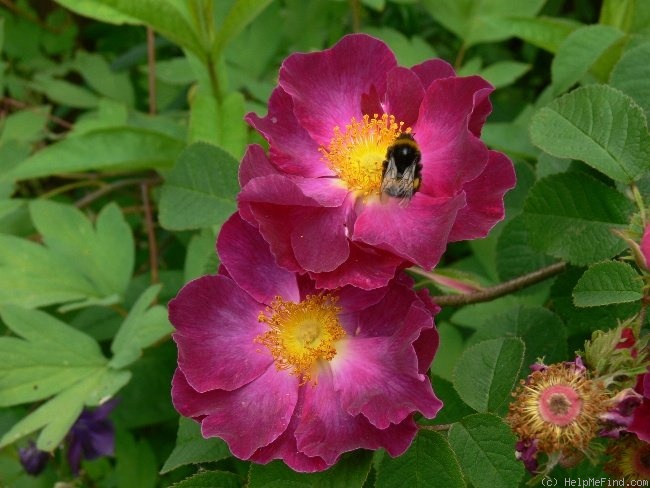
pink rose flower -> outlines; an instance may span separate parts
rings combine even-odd
[[[478,137],[492,106],[487,96],[494,88],[479,76],[457,77],[449,64],[436,58],[411,68],[399,67],[391,50],[382,42],[365,34],[348,35],[333,47],[322,52],[292,54],[282,63],[278,85],[270,97],[267,117],[248,114],[247,121],[269,141],[269,156],[258,146],[250,146],[241,165],[239,207],[243,219],[258,227],[280,265],[294,272],[307,273],[319,288],[331,289],[350,284],[368,290],[386,285],[398,269],[415,264],[429,270],[437,264],[448,242],[484,237],[504,215],[503,195],[516,184],[512,162],[502,153],[489,150]],[[384,169],[389,151],[399,162],[396,174]],[[391,182],[399,189],[395,198],[385,187]],[[394,146],[399,135],[401,146]],[[405,151],[400,157],[396,148]]]
[[[267,243],[257,230],[235,214],[223,226],[216,246],[222,263],[219,275],[201,277],[187,284],[169,304],[169,317],[176,329],[173,337],[178,347],[178,367],[173,379],[172,398],[177,411],[200,422],[203,436],[223,438],[237,458],[263,463],[282,458],[295,471],[314,472],[335,464],[342,453],[359,448],[373,449],[384,448],[394,457],[407,450],[418,430],[412,415],[417,411],[432,419],[443,405],[433,392],[427,373],[439,343],[432,316],[439,311],[424,292],[413,292],[411,279],[402,273],[386,286],[369,291],[349,286],[325,292],[316,289],[312,280],[277,265]]]

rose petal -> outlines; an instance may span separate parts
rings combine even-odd
[[[234,281],[260,303],[269,304],[275,296],[281,296],[284,300],[299,301],[300,297],[295,274],[277,265],[276,261],[270,251],[269,245],[255,228],[242,220],[236,212],[222,227],[217,242],[218,253],[221,261]]]
[[[270,142],[270,158],[278,168],[287,173],[307,177],[330,176],[334,174],[324,163],[318,150],[319,146],[299,123],[294,114],[294,106],[292,98],[281,87],[277,87],[273,92],[269,100],[267,117],[261,118],[250,112],[246,117],[246,121],[257,130]]]
[[[452,65],[441,59],[431,59],[412,67],[411,70],[418,76],[426,90],[433,81],[443,78],[457,77]]]
[[[238,178],[239,178],[240,187],[244,187],[250,180],[256,177],[264,176],[274,174],[278,174],[278,170],[272,165],[262,147],[256,144],[252,144],[248,146],[240,165]]]
[[[299,424],[295,432],[298,449],[308,455],[321,457],[329,464],[334,464],[342,453],[359,448],[373,449],[384,448],[393,456],[401,455],[411,443],[418,430],[410,417],[396,425],[389,425],[384,429],[377,429],[364,417],[360,415],[352,416],[343,411],[329,374],[319,374],[318,383],[315,387],[306,386],[305,399]]]
[[[516,177],[512,163],[504,154],[494,151],[489,151],[488,163],[482,174],[464,186],[464,190],[466,194],[467,205],[460,210],[449,237],[449,241],[455,241],[473,239],[485,237],[494,226],[498,222],[504,218],[505,213],[503,197],[505,193],[516,185]]]
[[[401,67],[396,67],[387,73],[387,102],[384,112],[395,116],[396,121],[405,123],[405,128],[413,126],[416,122],[418,118],[420,104],[424,96],[424,89],[420,80],[414,72],[408,69]]]
[[[334,380],[334,387],[339,392],[343,409],[351,415],[363,414],[372,424],[381,429],[402,421],[413,412],[420,411],[426,418],[433,418],[442,406],[442,402],[436,397],[426,374],[418,374],[418,359],[412,344],[421,333],[422,329],[433,328],[432,316],[420,304],[414,303],[403,320],[403,327],[395,323],[396,333],[390,337],[350,337],[344,344],[341,350],[330,363]]]
[[[203,392],[215,389],[234,390],[260,376],[272,362],[269,352],[257,352],[260,346],[254,342],[255,338],[265,332],[267,327],[258,321],[258,315],[263,307],[240,288],[231,279],[221,276],[204,276],[185,285],[176,297],[169,304],[169,319],[176,328],[173,338],[178,346],[178,363],[188,381],[196,391]]]
[[[296,272],[305,270],[315,272],[329,271],[335,269],[346,260],[349,254],[349,245],[343,224],[345,220],[345,208],[289,207],[256,203],[251,205],[252,212],[259,223],[260,232],[271,245],[271,250],[279,265]],[[327,240],[323,238],[324,234],[328,236]]]
[[[407,206],[402,206],[397,200],[393,199],[386,203],[375,203],[367,205],[358,218],[355,224],[353,239],[393,253],[426,269],[430,269],[437,264],[446,247],[447,238],[456,218],[458,212],[465,204],[464,194],[460,194],[450,198],[433,198],[418,191]]]
[[[348,196],[348,191],[340,185],[336,179],[324,178],[309,179],[297,177],[290,177],[277,174],[251,179],[238,196],[239,202],[274,204],[280,205],[337,207],[341,206]]]
[[[217,390],[201,393],[194,391],[181,372],[177,371],[173,380],[172,398],[175,406],[183,415],[201,418],[201,430],[204,437],[219,437],[226,441],[232,453],[241,459],[247,459],[259,448],[269,444],[279,437],[288,427],[297,401],[298,391],[298,381],[296,377],[270,366],[259,378],[241,388],[231,391]]]
[[[302,413],[302,406],[304,402],[304,388],[300,388],[298,394],[298,399],[291,422],[285,431],[274,441],[270,444],[259,449],[250,457],[250,460],[258,463],[265,464],[275,459],[281,459],[294,471],[310,473],[325,470],[331,466],[320,457],[311,457],[299,451],[297,445],[295,437],[295,430]]]
[[[469,130],[470,119],[475,109],[476,98],[481,94],[487,96],[492,88],[486,81],[479,77],[474,76],[465,78],[449,78],[436,80],[429,87],[421,105],[418,121],[412,129],[422,154],[422,185],[419,192],[434,196],[450,196],[456,194],[465,183],[474,179],[484,170],[488,159],[488,151],[484,144]]]
[[[439,335],[434,323],[433,329],[423,330],[418,338],[413,344],[415,350],[418,358],[418,371],[425,375],[431,365],[439,345]],[[440,307],[434,304],[429,296],[428,289],[422,289],[417,291],[417,295],[421,302],[430,313],[435,316],[441,311]]]
[[[380,95],[386,91],[386,73],[397,64],[394,54],[383,42],[364,34],[347,35],[330,49],[313,53],[299,53],[289,56],[283,63],[280,71],[279,84],[292,98],[294,103],[294,112],[300,124],[320,146],[328,146],[335,126],[343,127],[350,122],[352,117],[361,119],[361,96],[370,92],[373,86]]]
[[[382,300],[358,312],[358,317],[359,327],[354,332],[355,337],[364,337],[391,336],[404,325],[405,318],[409,312],[414,302],[421,305],[420,301],[414,294],[411,288],[395,282],[391,282],[385,289],[385,294]],[[428,327],[431,327],[431,315],[429,314]]]
[[[346,261],[333,271],[320,273],[310,273],[310,277],[315,280],[316,286],[320,288],[333,289],[348,285],[368,290],[384,287],[394,277],[396,269],[404,263],[403,259],[388,252],[350,242],[350,253]]]
[[[346,346],[345,354],[338,355],[332,362],[335,377],[334,382],[336,390],[340,392],[343,409],[351,415],[363,414],[376,428],[384,429],[393,423],[400,422],[413,412],[420,411],[427,418],[434,418],[442,406],[442,402],[436,397],[426,376],[421,374],[408,374],[404,371],[417,371],[417,359],[412,348],[409,354],[396,354],[394,341],[384,337],[351,339]]]

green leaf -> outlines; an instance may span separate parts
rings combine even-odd
[[[222,471],[204,471],[196,474],[186,479],[171,486],[170,488],[212,488],[216,487],[223,488],[239,488],[242,486],[243,480],[234,473]]]
[[[170,400],[170,379],[173,375],[177,362],[177,350],[175,344],[171,341],[167,341],[159,346],[147,349],[142,358],[129,366],[129,370],[132,374],[132,378],[120,393],[120,408],[115,411],[113,417],[120,426],[130,429],[148,427],[157,424],[176,422],[178,415]]]
[[[479,412],[494,411],[508,399],[519,373],[524,355],[524,345],[521,340],[513,338],[501,338],[482,342],[466,349],[458,362],[454,372],[454,385],[463,401]]]
[[[167,318],[167,309],[159,304],[147,309],[160,290],[162,285],[153,285],[144,292],[133,306],[116,335],[110,348],[114,355],[109,363],[110,367],[117,369],[125,367],[137,360],[142,354],[142,349],[146,348],[170,333],[173,329]]]
[[[10,337],[0,338],[0,350],[3,360],[0,366],[0,406],[7,406],[36,401],[49,397],[71,386],[96,372],[98,368],[103,368],[107,362],[95,340],[42,312],[6,305],[0,310],[3,320],[12,331],[27,340]]]
[[[5,175],[1,175],[3,179],[11,179],[20,180],[52,175],[59,173],[79,172],[91,170],[113,171],[120,170],[135,171],[145,169],[171,167],[175,159],[184,146],[184,142],[154,131],[130,127],[121,127],[98,130],[67,138],[36,153]]]
[[[196,76],[192,71],[191,66],[186,57],[177,57],[171,59],[158,61],[156,62],[155,71],[156,78],[168,84],[175,85],[188,85],[196,81]],[[147,68],[144,66],[142,72],[147,73]]]
[[[615,228],[622,228],[626,225],[633,210],[631,202],[622,194],[585,174],[565,173],[548,176],[538,182],[530,192],[525,204],[524,213],[529,232],[530,241],[533,246],[551,255],[577,265],[585,265],[615,256],[626,248],[625,242],[610,232]]]
[[[389,27],[383,26],[379,27],[373,26],[362,26],[363,32],[378,38],[388,44],[398,60],[399,65],[404,66],[413,66],[421,63],[436,56],[436,52],[432,46],[419,36],[408,37],[399,31]]]
[[[522,373],[527,374],[529,365],[535,363],[538,358],[544,358],[545,363],[549,364],[565,360],[567,356],[567,331],[560,317],[546,308],[539,306],[524,306],[520,305],[495,316],[490,319],[490,327],[481,327],[470,339],[470,344],[501,337],[517,337],[523,340],[525,347]]]
[[[552,84],[553,93],[557,95],[566,91],[573,85],[581,80],[591,67],[605,51],[623,37],[624,33],[613,27],[602,25],[589,25],[573,31],[560,46],[551,66]]]
[[[528,124],[524,125],[510,122],[490,122],[485,125],[482,134],[482,138],[488,146],[494,149],[506,152],[509,156],[532,159],[540,152],[530,141],[530,136],[528,128]]]
[[[44,246],[12,236],[0,234],[0,243],[5,249],[0,257],[0,281],[12,283],[12,287],[0,287],[0,303],[14,303],[30,308],[57,303],[86,300],[86,304],[97,303],[105,304],[118,302],[124,295],[133,271],[134,245],[130,228],[116,204],[109,204],[99,213],[94,228],[81,211],[71,206],[42,200],[35,200],[30,203],[30,212],[36,229],[43,235]]]
[[[37,443],[41,450],[51,450],[58,445],[80,413],[84,405],[98,405],[114,395],[131,377],[128,371],[110,371],[97,343],[93,339],[44,313],[12,306],[3,306],[0,310],[3,320],[12,331],[23,338],[9,337],[0,337],[0,354],[3,358],[0,377],[0,405],[4,406],[41,400],[56,395],[18,422],[0,438],[0,448],[43,427]]]
[[[74,66],[80,73],[88,84],[95,90],[102,95],[124,103],[130,106],[134,106],[135,96],[134,91],[129,78],[128,72],[118,73],[114,72],[110,67],[109,63],[101,55],[79,51],[74,62]]]
[[[107,5],[103,5],[99,2],[95,0],[54,0],[59,4],[72,11],[82,16],[93,18],[106,23],[119,24],[127,23],[132,24],[136,24],[140,22],[133,17],[127,15]]]
[[[30,212],[35,226],[42,235],[45,246],[12,236],[0,234],[0,246],[11,251],[0,255],[0,304],[11,303],[30,308],[51,304],[85,300],[75,306],[116,303],[123,297],[130,279],[134,260],[134,246],[130,228],[124,220],[118,207],[111,203],[101,211],[94,227],[80,211],[71,206],[47,201],[35,200],[30,203]]]
[[[489,414],[478,414],[467,417],[459,423],[453,424],[449,432],[448,439],[458,458],[464,474],[476,488],[510,487],[519,485],[524,473],[523,463],[517,460],[514,455],[515,437],[506,424],[497,416]]]
[[[599,24],[614,26],[626,32],[634,32],[638,27],[647,28],[650,17],[650,11],[646,2],[639,0],[604,0],[600,11]]]
[[[165,462],[161,470],[162,474],[166,473],[188,464],[194,464],[212,462],[218,461],[230,456],[230,452],[226,443],[222,440],[218,438],[213,438],[205,439],[201,434],[200,425],[196,422],[190,419],[180,417],[177,437],[174,449]]]
[[[118,430],[116,434],[115,445],[116,443],[116,457],[115,476],[117,480],[117,486],[124,487],[153,488],[157,486],[158,474],[158,464],[153,449],[147,440],[143,439],[136,440],[128,431]]]
[[[541,16],[534,18],[505,18],[500,21],[501,25],[505,29],[513,36],[520,38],[528,43],[546,50],[552,53],[557,52],[560,46],[569,35],[582,24],[569,19],[548,17]]]
[[[526,224],[526,216],[521,215],[514,218],[507,223],[499,237],[497,247],[496,263],[499,276],[501,280],[506,281],[527,274],[545,267],[556,261],[554,259],[532,248],[530,244],[530,240],[528,228]]]
[[[457,325],[464,326],[474,331],[487,326],[495,315],[503,313],[516,306],[521,305],[542,305],[547,301],[548,295],[548,290],[544,289],[538,289],[533,293],[517,296],[510,294],[487,302],[468,305],[461,308],[452,315],[451,322]]]
[[[13,236],[0,234],[0,248],[12,251],[0,254],[0,304],[17,304],[29,308],[33,308],[46,305],[82,300],[96,293],[93,287],[84,276],[69,267],[66,259],[33,242]]]
[[[643,297],[643,282],[641,276],[628,264],[617,261],[608,261],[593,265],[584,273],[576,285],[573,291],[574,304],[579,307],[590,307],[640,301]]]
[[[556,100],[536,113],[531,122],[530,129],[533,143],[553,156],[581,160],[615,180],[625,183],[631,183],[650,169],[650,139],[643,111],[632,99],[616,89],[602,85],[593,85],[578,89]]]
[[[635,302],[587,308],[578,308],[574,306],[572,293],[584,270],[580,268],[568,267],[555,281],[551,290],[551,298],[555,311],[561,316],[572,334],[590,335],[595,330],[606,330],[617,326],[621,317],[631,317],[637,314],[641,307],[641,302]],[[585,336],[581,336],[579,343],[581,347]]]
[[[507,29],[503,29],[501,22],[505,19],[512,17],[521,17],[525,18],[534,17],[544,5],[545,0],[533,0],[522,2],[512,2],[508,0],[458,0],[451,2],[447,0],[424,0],[423,4],[429,13],[444,26],[463,40],[466,46],[469,46],[483,42],[490,42],[507,39],[510,35]]]
[[[139,0],[135,2],[128,0],[97,0],[97,3],[103,6],[107,6],[130,19],[136,19],[140,22],[150,26],[156,31],[171,41],[191,51],[206,61],[208,52],[195,32],[199,32],[196,27],[190,24],[184,11],[177,9],[176,5],[168,0]]]
[[[219,102],[206,90],[199,86],[192,96],[191,103],[189,134],[189,139],[191,143],[202,141],[221,147],[237,158],[242,156],[247,140],[247,127],[244,122],[245,106],[243,95],[238,92],[231,92]]]
[[[480,75],[486,79],[496,88],[501,88],[511,84],[530,70],[531,65],[529,64],[513,61],[500,61],[486,67],[481,70]]]
[[[29,82],[29,87],[36,91],[43,93],[49,99],[54,102],[71,107],[84,109],[97,107],[99,99],[94,93],[82,87],[66,81],[57,79],[44,74],[39,74],[34,77],[33,81]]]
[[[386,455],[377,472],[375,488],[407,488],[425,486],[443,486],[447,488],[466,486],[458,461],[447,440],[440,433],[424,430],[420,430],[415,440],[407,452],[397,458],[391,458]]]
[[[86,216],[79,210],[72,206],[44,200],[35,200],[30,203],[30,211],[33,222],[48,249],[67,260],[69,267],[85,277],[92,285],[98,297],[105,297],[115,294],[123,296],[130,280],[134,263],[134,244],[130,227],[124,219],[118,206],[112,203],[103,208],[97,217],[94,228]]]
[[[334,466],[325,471],[311,474],[297,473],[278,460],[263,466],[252,464],[249,474],[249,488],[281,488],[285,487],[298,488],[337,488],[341,487],[352,488],[362,488],[371,468],[372,452],[364,450],[359,450],[351,453],[344,454]]]
[[[238,162],[222,149],[203,143],[196,143],[187,148],[180,156],[177,163],[167,176],[166,183],[162,186],[160,205],[160,222],[163,227],[170,230],[181,230],[202,228],[223,223],[236,209],[236,195],[239,189],[237,178]]]
[[[5,117],[0,126],[2,130],[0,134],[0,145],[6,144],[9,141],[16,141],[26,143],[33,143],[42,139],[45,135],[46,124],[50,113],[50,108],[46,106],[40,107],[32,107],[28,110],[21,110]]]
[[[211,229],[207,228],[201,230],[200,234],[196,234],[190,239],[185,257],[184,272],[184,283],[207,274],[213,274],[217,271],[219,264],[219,259],[215,251],[216,234]]]
[[[223,50],[234,37],[235,37],[267,7],[271,2],[271,0],[236,0],[228,12],[214,41],[212,48],[212,56],[214,60],[218,60]]]
[[[630,96],[642,107],[645,112],[646,118],[650,117],[650,83],[647,82],[650,78],[650,65],[647,61],[650,57],[650,43],[645,43],[625,52],[619,61],[614,67],[610,76],[610,84]]]

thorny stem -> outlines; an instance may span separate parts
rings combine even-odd
[[[145,183],[149,185],[153,185],[157,184],[161,181],[159,177],[154,177],[152,178],[129,178],[113,182],[104,186],[93,192],[88,194],[76,202],[75,205],[78,208],[82,208],[90,204],[105,195],[124,187]]]
[[[8,106],[21,109],[25,109],[33,111],[37,111],[38,109],[18,100],[7,97],[2,98],[2,103]],[[73,129],[73,124],[59,117],[55,116],[51,114],[47,114],[48,119],[56,123],[62,127],[68,130]]]
[[[152,284],[159,283],[158,266],[158,260],[157,245],[149,196],[149,185],[144,181],[141,185],[142,200],[144,205],[145,223],[148,238],[151,279]]]
[[[457,306],[483,302],[492,300],[527,287],[545,280],[563,271],[566,267],[566,262],[558,262],[549,266],[489,288],[467,294],[451,295],[433,296],[432,299],[435,303],[441,306]]]
[[[154,30],[150,27],[147,27],[147,47],[148,69],[148,78],[149,100],[149,113],[152,115],[156,114],[157,110],[156,101],[156,79],[155,75],[156,67],[155,38]]]

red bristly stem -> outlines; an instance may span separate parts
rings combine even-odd
[[[450,295],[433,296],[432,299],[435,303],[441,306],[458,306],[489,301],[525,288],[545,280],[560,273],[566,269],[567,264],[564,262],[558,262],[551,265],[533,272],[491,287],[478,291],[466,294]]]

